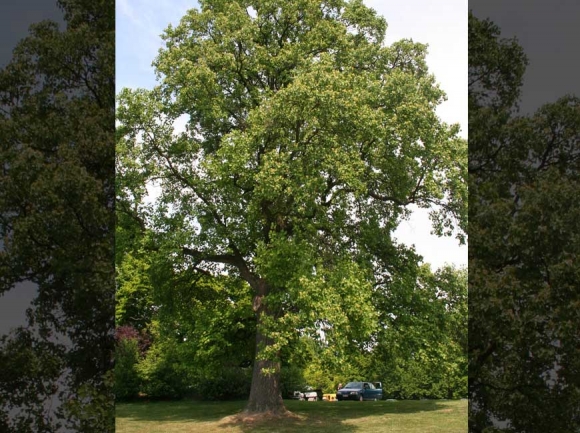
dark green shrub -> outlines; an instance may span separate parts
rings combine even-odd
[[[195,384],[193,390],[198,397],[205,400],[227,400],[248,399],[251,385],[251,368],[237,368],[224,370],[218,376],[210,378],[206,377],[198,379]]]
[[[281,370],[281,381],[280,385],[283,398],[289,398],[294,391],[301,390],[307,385],[305,381],[302,368],[295,367],[289,366],[284,366]]]

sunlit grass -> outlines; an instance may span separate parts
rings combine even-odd
[[[244,423],[232,420],[231,416],[240,412],[246,403],[242,401],[228,402],[200,402],[196,401],[119,403],[116,407],[116,433],[189,433],[193,432],[222,433],[251,433],[324,432],[341,433],[345,432],[406,433],[463,433],[467,431],[467,400],[422,400],[418,401],[342,402],[319,402],[285,401],[287,409],[296,414],[293,418]]]

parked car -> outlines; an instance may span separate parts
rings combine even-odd
[[[379,382],[374,383],[370,382],[350,382],[336,392],[336,401],[347,400],[357,400],[359,401],[370,400],[374,401],[382,399],[383,395],[382,384]]]

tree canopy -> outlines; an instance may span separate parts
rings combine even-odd
[[[252,289],[252,306],[257,321],[256,354],[248,412],[283,411],[278,383],[282,349],[301,334],[324,340],[337,356],[355,346],[368,348],[380,324],[372,293],[389,287],[406,261],[420,258],[392,238],[393,231],[414,205],[430,209],[435,234],[454,235],[464,242],[467,225],[467,145],[458,135],[459,126],[444,124],[434,110],[446,97],[425,65],[426,45],[404,40],[385,46],[386,21],[358,0],[234,1],[200,1],[200,10],[191,9],[176,27],[168,27],[163,36],[165,44],[154,63],[160,83],[153,89],[122,90],[118,96],[117,195],[120,213],[150,234],[156,249],[172,259],[172,272],[192,271],[207,276],[227,274],[245,281]],[[175,121],[186,118],[186,131],[175,131]],[[159,196],[154,202],[146,197],[155,185]]]

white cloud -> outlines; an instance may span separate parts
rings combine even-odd
[[[429,216],[429,211],[424,209],[416,209],[408,220],[403,221],[393,235],[401,242],[407,245],[414,245],[417,253],[423,256],[424,262],[430,264],[433,269],[439,268],[446,264],[452,264],[458,266],[467,266],[467,245],[460,246],[457,239],[453,237],[438,237],[431,234],[432,226]]]
[[[123,20],[118,19],[123,16],[128,18],[133,23],[140,26],[142,25],[142,21],[140,17],[136,13],[134,9],[131,5],[130,0],[116,0],[116,13],[117,23],[122,22],[123,24]]]

